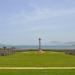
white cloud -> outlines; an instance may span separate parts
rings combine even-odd
[[[54,17],[65,16],[71,14],[75,14],[75,10],[74,9],[70,9],[66,10],[67,9],[63,10],[57,10],[43,9],[40,9],[36,10],[32,11],[34,12],[27,13],[21,12],[17,14],[17,13],[13,15],[12,14],[10,18],[8,18],[10,21],[19,22],[17,23],[21,22],[25,22],[23,23],[28,22],[32,22],[44,19],[53,18]]]

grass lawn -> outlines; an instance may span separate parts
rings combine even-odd
[[[54,52],[49,52],[49,51],[42,54],[40,54],[34,51],[30,52],[30,51],[25,53],[21,52],[18,52],[13,55],[5,56],[0,56],[0,67],[4,67],[3,66],[7,67],[11,66],[12,67],[35,67],[35,66],[37,67],[41,66],[39,67],[43,67],[47,66],[45,67],[49,66],[47,67],[56,66],[54,67],[60,66],[58,67],[63,66],[61,67],[65,66],[66,68],[67,66],[71,67],[69,66],[73,67],[71,66],[75,67],[75,56],[71,55],[67,55],[61,52],[62,53],[58,52],[60,53],[56,52],[58,53]]]
[[[75,75],[75,70],[0,70],[0,75]]]

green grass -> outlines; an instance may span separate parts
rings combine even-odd
[[[29,67],[27,66],[32,67],[36,67],[34,66],[38,67],[41,66],[39,67],[43,67],[47,66],[45,67],[49,66],[47,67],[56,66],[54,67],[59,66],[63,66],[61,67],[66,66],[64,67],[70,66],[68,67],[72,66],[71,67],[73,66],[74,68],[75,64],[75,56],[71,55],[67,55],[61,52],[60,54],[60,52],[58,53],[48,52],[50,51],[43,53],[45,54],[40,54],[34,51],[30,51],[27,53],[17,52],[17,53],[12,55],[6,56],[0,56],[0,67],[4,66],[7,67],[9,66],[14,67]]]
[[[75,70],[0,70],[0,75],[75,75]]]

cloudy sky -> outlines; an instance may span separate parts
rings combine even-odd
[[[50,43],[50,41],[67,42],[75,41],[75,0],[0,0],[0,43],[6,44],[17,45],[37,45],[38,43],[38,38],[41,37],[42,39],[42,44],[45,45],[49,45]]]

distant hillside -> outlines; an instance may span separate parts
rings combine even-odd
[[[50,45],[59,46],[72,46],[73,45],[74,47],[75,43],[75,42],[62,42],[56,41],[52,41],[51,40]]]
[[[0,43],[0,47],[7,46],[5,45]]]
[[[64,44],[71,45],[75,45],[75,42],[67,42]]]

